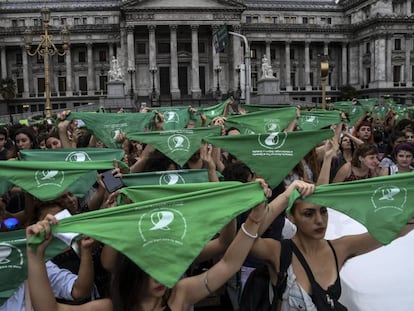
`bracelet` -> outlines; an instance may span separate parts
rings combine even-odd
[[[209,294],[213,294],[213,293],[209,287],[208,282],[208,270],[207,270],[205,275],[204,282],[205,287],[207,290]]]
[[[244,223],[241,224],[241,229],[245,235],[253,239],[256,239],[258,237],[258,233],[257,233],[254,235],[250,233],[246,230],[244,226],[246,224]]]

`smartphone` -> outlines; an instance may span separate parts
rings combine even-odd
[[[116,177],[112,174],[112,170],[108,170],[102,173],[101,172],[102,180],[108,192],[111,193],[123,187],[124,185],[121,179],[122,178]]]

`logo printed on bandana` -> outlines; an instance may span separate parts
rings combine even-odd
[[[120,134],[121,132],[121,129],[117,128],[119,129],[116,129],[111,133],[113,141],[114,139],[115,141]]]
[[[407,199],[407,189],[391,185],[383,186],[376,189],[371,197],[371,201],[374,207],[375,212],[379,211],[383,209],[395,209],[402,212],[404,210]]]
[[[185,136],[180,134],[174,134],[168,138],[168,146],[169,148],[172,152],[177,151],[184,151],[188,152],[190,148],[190,143],[189,139]]]
[[[24,258],[23,254],[21,250],[15,246],[7,243],[1,243],[0,246],[0,270],[3,269],[22,269],[22,267],[24,263]]]
[[[287,133],[285,132],[274,132],[276,133],[263,134],[259,134],[258,139],[259,144],[263,147],[264,147],[268,149],[273,149],[273,150],[281,148],[284,145],[287,138]]]
[[[44,170],[40,171],[36,171],[35,174],[35,179],[38,187],[47,186],[54,186],[61,187],[62,184],[64,180],[64,171],[52,170]]]
[[[164,122],[167,123],[179,123],[179,115],[175,112],[177,111],[166,111],[164,114]]]
[[[139,235],[143,242],[143,247],[158,243],[165,243],[177,245],[183,245],[183,240],[187,233],[187,222],[182,213],[177,209],[166,207],[162,207],[141,215],[138,224]]]
[[[317,126],[319,123],[319,118],[317,116],[313,115],[306,115],[308,116],[304,116],[302,119],[304,123],[312,124],[313,127],[317,127]]]
[[[70,152],[65,159],[65,161],[70,162],[81,162],[88,161],[92,160],[91,159],[87,152],[81,151],[73,151],[75,152]]]
[[[280,130],[279,122],[276,120],[270,120],[266,122],[264,129],[266,133],[270,133],[279,132]]]
[[[167,172],[166,174],[162,174],[159,180],[159,184],[162,185],[182,184],[185,184],[185,180],[184,179],[181,175],[173,173],[168,174]]]

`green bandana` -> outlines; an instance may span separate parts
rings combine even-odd
[[[183,129],[186,125],[190,119],[189,107],[159,107],[155,108],[152,108],[148,111],[152,111],[156,110],[164,116],[164,122],[163,129],[166,130],[176,130]]]
[[[111,246],[127,256],[152,277],[161,283],[171,288],[180,278],[211,238],[234,217],[264,201],[263,190],[259,183],[220,182],[214,183],[161,186],[146,186],[144,191],[157,193],[157,199],[89,212],[72,216],[59,221],[59,225],[52,225],[52,233],[76,232],[84,234]],[[182,191],[177,191],[177,195],[164,197],[163,188],[178,187]],[[38,244],[45,238],[40,236],[31,238],[30,244]],[[204,185],[203,190],[199,185]]]
[[[205,169],[186,169],[182,170],[173,170],[152,172],[140,173],[127,174],[123,174],[122,179],[123,183],[128,187],[134,186],[153,185],[161,185],[182,184],[208,182],[208,171]]]
[[[338,111],[318,110],[311,111],[301,111],[299,120],[298,121],[298,125],[301,130],[305,131],[312,130],[316,130],[324,128],[334,124],[340,123],[341,121],[340,115]]]
[[[27,279],[27,268],[26,245],[26,234],[25,230],[14,230],[16,231],[2,232],[0,235],[0,305],[2,305],[15,291],[20,284]],[[64,243],[59,239],[53,239],[46,251],[46,261],[62,252],[68,245]]]
[[[81,119],[85,124],[87,129],[91,131],[96,138],[104,143],[107,147],[116,148],[120,145],[115,139],[118,134],[122,132],[128,133],[129,132],[134,132],[145,131],[154,115],[153,113],[102,113],[80,112],[72,112],[67,118],[68,120]]]
[[[388,244],[394,239],[402,228],[414,214],[414,207],[412,203],[414,200],[414,175],[411,173],[404,173],[387,176],[378,177],[355,181],[317,186],[314,193],[303,201],[329,207],[345,214],[354,219],[366,227],[370,234],[382,244]],[[294,191],[291,196],[289,207],[300,196],[298,192]]]
[[[295,117],[295,107],[287,107],[289,108],[270,109],[272,110],[260,111],[254,112],[243,115],[236,115],[227,117],[226,126],[227,128],[231,127],[235,127],[239,129],[242,135],[243,134],[268,133],[273,132],[278,132],[283,130]]]
[[[201,107],[197,108],[197,111],[205,113],[207,125],[208,124],[216,117],[219,116],[223,116],[225,108],[230,99],[226,99],[226,100],[216,105],[208,107]]]
[[[301,131],[246,135],[238,135],[215,137],[206,137],[204,140],[227,151],[247,165],[251,169],[259,176],[265,179],[268,184],[272,187],[276,187],[288,174],[303,157],[313,148],[323,141],[333,136],[333,131],[329,130],[322,130],[318,131]]]
[[[215,135],[220,135],[221,131],[221,127],[209,127],[205,128],[186,129],[173,131],[158,131],[152,132],[130,133],[127,134],[127,139],[134,140],[149,144],[174,161],[182,167],[200,147],[201,142],[204,137]]]
[[[334,109],[342,111],[348,114],[349,122],[348,122],[350,126],[354,126],[355,124],[361,116],[369,110],[365,110],[362,105],[353,105],[352,102],[348,101],[346,102],[337,102],[333,103]]]
[[[71,162],[57,161],[53,162],[47,161],[0,161],[0,177],[21,188],[40,200],[48,201],[58,197],[74,183],[78,181],[85,173],[92,170],[109,169],[114,169],[114,160],[101,160],[99,161]],[[118,161],[118,166],[122,168],[128,167],[122,162]]]

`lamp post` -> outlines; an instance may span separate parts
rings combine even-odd
[[[49,60],[49,56],[59,55],[60,56],[64,56],[68,48],[68,37],[69,33],[65,27],[61,32],[63,47],[63,51],[59,51],[55,45],[53,41],[53,37],[49,33],[50,10],[47,8],[43,8],[41,11],[41,15],[43,23],[44,34],[40,35],[40,42],[36,49],[32,53],[31,39],[32,35],[30,31],[25,31],[25,47],[28,55],[33,56],[38,55],[42,57],[44,61],[45,81],[45,91],[46,99],[45,108],[46,118],[51,118],[50,85]]]
[[[151,66],[149,70],[152,75],[152,87],[151,98],[151,102],[154,102],[156,100],[157,94],[155,86],[155,75],[157,71],[157,67],[155,66]]]
[[[240,65],[237,65],[237,67],[235,69],[237,73],[238,86],[236,92],[236,99],[240,99],[242,94],[241,85],[241,79],[240,72],[241,74],[241,69]]]
[[[135,68],[133,67],[129,67],[127,70],[130,75],[130,94],[131,98],[132,98],[134,94],[133,81],[133,75],[135,72]]]
[[[322,109],[326,109],[326,81],[328,76],[329,70],[329,63],[327,59],[321,61],[321,78],[322,96]]]
[[[217,84],[216,93],[216,97],[219,98],[221,97],[220,82],[220,72],[222,71],[222,67],[219,65],[217,65],[214,69],[215,72],[217,76]]]

